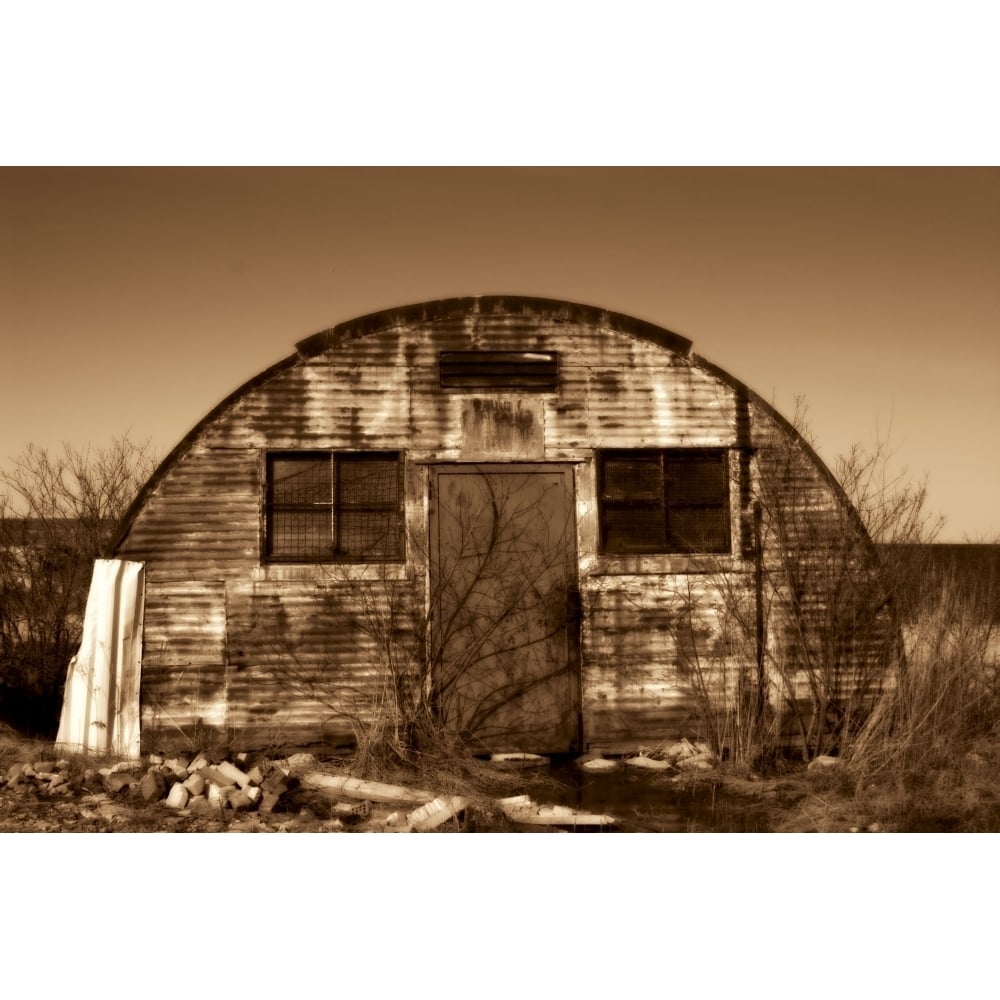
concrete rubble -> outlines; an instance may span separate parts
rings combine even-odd
[[[587,753],[576,760],[576,766],[585,772],[596,773],[614,772],[622,767],[664,772],[688,772],[714,769],[718,763],[718,758],[706,743],[682,739],[672,743],[650,748],[640,748],[638,753],[617,757],[606,757],[598,752]]]
[[[227,823],[253,821],[259,829],[383,830],[387,832],[418,831],[475,827],[476,816],[468,809],[482,807],[487,814],[500,814],[516,825],[563,829],[614,828],[618,821],[612,816],[585,812],[558,805],[540,805],[524,795],[472,803],[465,797],[356,778],[333,772],[309,752],[276,759],[201,752],[190,756],[151,755],[144,759],[115,762],[99,768],[48,758],[10,765],[0,776],[0,788],[33,790],[53,796],[73,796],[89,813],[117,823],[125,821],[130,807],[152,805],[175,817],[205,816]],[[684,740],[640,750],[639,754],[611,757],[591,752],[575,761],[581,770],[598,772],[625,769],[675,773],[674,781],[683,780],[683,774],[714,767],[718,760],[706,744]],[[502,767],[534,767],[549,760],[529,754],[495,754],[491,762]],[[102,797],[87,804],[87,795]]]
[[[558,805],[540,805],[526,795],[518,795],[498,800],[505,816],[512,822],[524,825],[578,829],[591,828],[603,829],[617,826],[619,821],[610,815],[589,813],[566,806]]]
[[[192,757],[152,755],[142,761],[121,761],[97,768],[63,759],[13,764],[0,777],[0,788],[52,795],[72,796],[83,819],[104,820],[122,827],[134,819],[136,808],[152,807],[164,810],[157,824],[169,829],[184,817],[203,816],[236,823],[242,813],[256,821],[256,828],[282,831],[303,828],[331,831],[349,829],[418,832],[461,828],[471,803],[466,797],[360,779],[347,775],[326,772],[311,754],[298,754],[278,760],[262,759],[255,762],[200,753]],[[489,812],[498,810],[516,824],[574,827],[595,826],[593,819],[562,807],[540,807],[526,799],[483,803]],[[596,826],[613,826],[611,817],[599,817]]]

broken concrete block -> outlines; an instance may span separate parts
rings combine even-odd
[[[289,788],[289,776],[279,768],[274,768],[265,779],[262,786],[267,791],[283,792]]]
[[[595,757],[578,762],[578,766],[583,770],[589,772],[603,773],[613,771],[619,768],[619,761]]]
[[[259,766],[256,765],[247,772],[248,778],[251,785],[260,786],[264,780],[264,776]]]
[[[259,806],[259,811],[265,813],[271,813],[277,806],[281,798],[281,793],[273,791],[264,791]]]
[[[187,806],[190,798],[190,794],[183,784],[179,782],[173,785],[165,801],[167,806],[176,809],[182,809]]]
[[[206,782],[204,778],[201,774],[197,773],[188,776],[182,783],[192,797],[205,794]]]
[[[145,801],[149,802],[158,801],[163,798],[166,793],[167,787],[167,783],[163,775],[158,771],[150,769],[142,779],[140,783],[140,793]]]
[[[250,785],[243,790],[244,794],[249,798],[252,803],[258,802],[261,798],[263,794],[262,789],[257,786]]]
[[[344,775],[332,775],[314,772],[304,776],[303,783],[312,788],[317,788],[328,794],[375,801],[382,803],[426,803],[435,797],[433,792],[414,789],[372,781],[368,781]]]
[[[489,763],[508,770],[522,770],[531,768],[547,766],[550,762],[548,758],[538,754],[521,752],[492,753],[489,758]]]
[[[23,776],[25,764],[21,763],[15,763],[10,766],[7,771],[6,776],[9,781]]]
[[[624,762],[626,766],[636,768],[648,770],[670,770],[673,766],[669,761],[652,758],[641,754],[637,756],[627,758]]]
[[[195,773],[209,766],[209,760],[204,755],[199,753],[191,763],[189,764],[187,769],[189,773]]]
[[[290,768],[296,768],[300,769],[314,766],[318,762],[314,754],[302,752],[293,754],[287,758],[287,762]]]
[[[150,754],[148,758],[148,762],[151,766],[154,765],[160,765],[164,763],[164,759],[161,755],[157,754]]]
[[[235,786],[235,779],[221,771],[218,767],[213,766],[209,766],[202,769],[198,772],[207,783],[222,788]]]
[[[240,789],[238,790],[230,790],[228,798],[228,805],[235,811],[245,811],[253,808],[254,803],[245,790]]]
[[[112,773],[134,773],[142,770],[143,765],[141,761],[121,761],[111,767]]]
[[[104,777],[104,787],[112,794],[118,794],[129,789],[129,788],[136,780],[135,776],[128,772],[113,772]]]
[[[49,773],[54,772],[56,765],[54,760],[43,760],[45,759],[33,762],[32,767],[36,773]]]
[[[164,773],[168,772],[173,775],[178,779],[182,781],[188,776],[188,761],[184,758],[173,758],[163,762]]]
[[[228,761],[223,761],[215,766],[214,770],[229,779],[228,784],[237,784],[241,789],[246,787],[249,783],[249,779],[247,774]]]
[[[454,817],[466,807],[468,800],[461,796],[454,795],[435,798],[407,815],[407,822],[409,826],[418,831],[428,831],[436,828],[448,820]]]

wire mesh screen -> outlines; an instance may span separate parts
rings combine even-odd
[[[730,551],[728,477],[725,451],[647,450],[602,454],[599,461],[601,543],[602,551],[614,554],[645,553],[717,553]]]
[[[663,484],[662,455],[657,455],[616,458],[609,457],[604,460],[603,481],[603,495],[605,500],[616,502],[652,501],[658,504],[662,502]]]
[[[720,505],[727,495],[727,471],[722,455],[693,455],[669,454],[666,464],[665,487],[668,505],[678,506],[697,505]]]
[[[291,453],[267,457],[266,554],[274,561],[384,561],[403,557],[402,464],[398,453],[375,455],[332,455],[328,453]]]
[[[349,559],[361,561],[400,558],[403,551],[403,537],[401,465],[397,457],[339,456],[337,464],[337,553]]]
[[[668,536],[678,551],[714,553],[727,552],[731,547],[729,533],[728,471],[724,453],[669,453],[665,465],[665,494],[668,517]]]
[[[272,558],[286,560],[314,560],[330,556],[332,545],[332,457],[328,454],[270,456],[268,463],[268,504],[267,553]]]

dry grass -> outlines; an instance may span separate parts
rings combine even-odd
[[[959,592],[951,580],[930,584],[938,588],[932,600],[926,602],[919,623],[908,630],[907,656],[861,729],[844,748],[842,766],[809,776],[811,787],[784,819],[780,828],[827,830],[872,828],[903,832],[1000,832],[1000,667],[997,658],[993,609],[982,600]]]

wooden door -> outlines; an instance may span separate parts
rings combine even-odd
[[[576,593],[576,555],[572,467],[561,465],[460,465],[435,468],[431,481],[430,546],[433,681],[436,704],[446,723],[485,751],[567,752],[579,748],[578,619]]]

